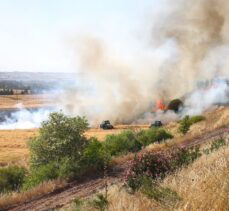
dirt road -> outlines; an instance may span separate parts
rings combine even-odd
[[[115,166],[108,173],[108,177],[104,178],[103,175],[95,175],[90,177],[79,183],[72,183],[61,189],[56,190],[51,193],[42,196],[38,198],[36,198],[31,201],[26,202],[22,204],[15,205],[3,210],[20,211],[44,211],[53,210],[61,207],[72,202],[76,198],[83,198],[89,196],[105,187],[106,182],[109,184],[119,182],[122,178],[122,174],[125,170],[128,164],[127,162],[121,165]],[[204,134],[199,136],[192,139],[188,139],[181,143],[180,146],[193,146],[201,144],[210,140],[216,138],[224,137],[229,135],[229,127],[225,128],[219,129]]]

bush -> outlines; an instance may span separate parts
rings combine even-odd
[[[200,116],[200,115],[189,117],[188,115],[186,116],[185,116],[183,120],[181,120],[179,128],[179,130],[181,133],[186,134],[189,130],[191,125],[201,121],[205,120],[205,117],[204,116]]]
[[[173,172],[178,169],[191,163],[199,157],[201,156],[200,150],[198,146],[194,148],[178,148],[170,152],[150,153],[137,157],[131,162],[129,167],[125,174],[125,178],[126,184],[129,187],[134,191],[140,188],[143,184],[146,178],[149,178],[155,181],[163,179],[168,174]]]
[[[130,167],[127,171],[125,175],[125,180],[127,184],[131,189],[135,190],[139,189],[142,185],[142,182],[145,177],[149,177],[152,179],[163,179],[166,175],[167,173],[171,171],[170,158],[168,154],[162,153],[149,153],[139,157],[135,157],[135,159],[130,163]]]
[[[147,130],[143,130],[138,133],[137,136],[138,141],[144,146],[146,146],[153,143],[158,142],[160,142],[164,140],[173,138],[173,136],[168,132],[164,129],[160,128],[151,128]]]
[[[30,175],[27,177],[23,186],[23,189],[26,190],[44,181],[53,179],[57,178],[58,174],[58,168],[56,163],[54,161],[53,163],[45,164],[47,165],[40,166],[32,171]]]
[[[18,191],[22,185],[25,179],[25,176],[26,172],[25,168],[14,166],[10,166],[5,168],[0,168],[0,193],[5,193],[11,191]]]
[[[87,120],[85,118],[77,117],[69,117],[60,112],[60,113],[53,112],[55,113],[51,113],[48,120],[42,123],[42,127],[40,128],[39,135],[31,140],[29,143],[29,147],[31,154],[31,174],[27,182],[29,187],[33,184],[37,184],[45,180],[53,179],[59,177],[73,177],[73,175],[81,173],[79,170],[79,163],[83,152],[88,143],[86,138],[85,138],[84,134],[88,126]]]
[[[189,130],[191,125],[190,121],[189,116],[185,116],[184,118],[180,123],[180,125],[178,129],[181,133],[186,134]]]
[[[116,135],[108,135],[104,143],[105,149],[110,152],[111,155],[114,156],[126,154],[129,152],[136,152],[140,150],[142,146],[140,142],[138,141],[135,133],[129,130],[128,130]]]
[[[95,138],[91,138],[89,141],[89,143],[85,149],[84,148],[80,162],[80,164],[81,168],[91,170],[99,170],[103,169],[104,165],[105,164],[109,164],[111,157],[110,152],[105,149],[104,145]]]

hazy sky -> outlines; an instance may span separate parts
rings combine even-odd
[[[129,37],[138,37],[138,30],[144,22],[144,20],[149,15],[152,8],[156,8],[160,0],[80,0],[0,0],[0,71],[63,71],[61,72],[74,70],[74,64],[70,40],[80,34],[90,34],[100,37],[117,46],[127,46]]]

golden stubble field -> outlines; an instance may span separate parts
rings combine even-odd
[[[42,107],[53,106],[55,101],[53,97],[47,94],[41,94],[39,95],[12,95],[0,96],[0,109],[7,109],[18,108],[19,104],[21,104],[25,107],[27,108]]]
[[[0,130],[0,166],[6,165],[9,163],[18,163],[24,165],[27,163],[29,156],[29,151],[27,145],[28,140],[38,134],[38,129],[31,129],[27,130]],[[206,121],[201,122],[192,126],[189,132],[189,135],[194,136],[201,134],[209,130],[213,130],[222,126],[229,125],[229,106],[225,107],[219,107],[208,111],[204,114],[206,117]],[[53,98],[51,98],[47,95],[22,95],[20,96],[0,96],[0,109],[9,108],[13,108],[18,99],[18,102],[23,103],[27,107],[41,107],[45,105],[53,106]],[[128,129],[137,130],[144,129],[148,128],[148,125],[116,125],[114,130],[104,130],[96,128],[92,128],[87,131],[85,135],[89,138],[94,136],[98,138],[98,140],[103,141],[107,135],[113,134],[117,134],[124,130]],[[181,135],[178,132],[178,123],[172,122],[165,126],[174,136],[177,141],[178,141]]]
[[[39,130],[37,129],[30,129],[26,130],[0,130],[0,166],[4,166],[10,163],[18,163],[24,165],[26,165],[27,162],[29,157],[29,151],[27,145],[27,141],[28,143],[29,139],[37,135]],[[92,128],[87,131],[85,135],[89,138],[94,137],[98,138],[98,140],[103,141],[107,135],[113,134],[117,134],[126,129],[139,129],[148,128],[148,126],[147,125],[135,126],[130,126],[118,125],[120,126],[115,126],[115,129],[111,130],[104,130],[96,128]]]

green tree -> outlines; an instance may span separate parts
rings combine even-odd
[[[175,99],[171,101],[170,102],[168,106],[168,109],[171,110],[172,110],[177,113],[183,106],[183,102],[179,99]]]
[[[35,168],[53,162],[61,163],[63,159],[68,160],[75,161],[79,160],[81,154],[87,143],[86,137],[83,135],[88,127],[88,123],[85,118],[77,117],[69,117],[65,115],[61,112],[55,112],[51,113],[48,120],[42,123],[42,127],[40,128],[39,135],[31,140],[29,143],[29,147],[31,154],[31,165]]]

